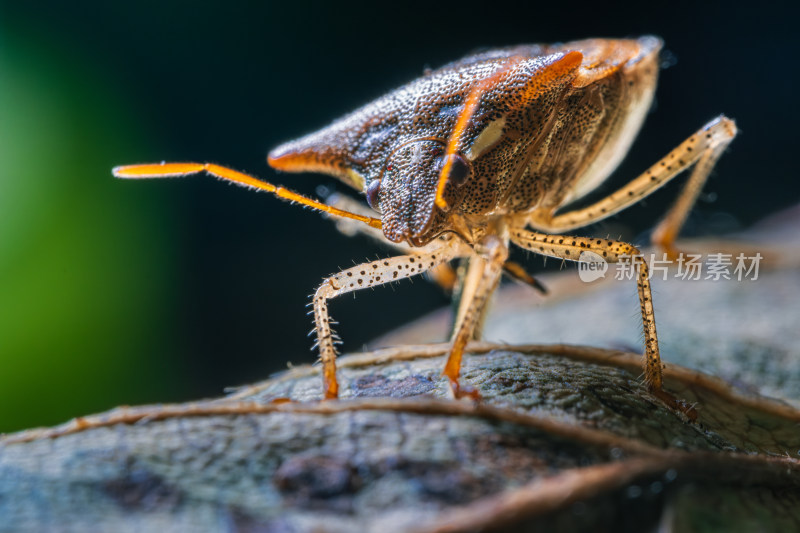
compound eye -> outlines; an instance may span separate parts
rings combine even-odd
[[[453,154],[449,156],[450,165],[449,172],[447,179],[449,183],[457,187],[461,187],[465,183],[470,172],[470,168],[468,163],[465,158],[458,154]]]
[[[379,212],[379,198],[381,185],[380,180],[374,179],[367,187],[365,193],[367,202],[370,207],[375,210]]]

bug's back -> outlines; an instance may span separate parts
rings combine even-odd
[[[657,77],[657,56],[662,42],[653,36],[632,40],[593,39],[556,45],[527,45],[493,50],[466,57],[434,71],[378,99],[313,134],[276,148],[270,154],[269,163],[280,170],[325,172],[363,191],[380,184],[373,206],[382,213],[384,235],[391,240],[421,244],[452,227],[455,215],[482,223],[487,215],[523,212],[539,207],[551,210],[592,190],[611,173],[628,149],[640,127],[652,99]],[[445,151],[472,92],[480,88],[480,100],[455,142],[465,170],[458,184],[445,189],[448,209],[437,208],[434,203]]]
[[[503,119],[503,136],[508,137],[508,146],[504,151],[494,147],[495,155],[483,162],[480,174],[488,176],[493,172],[501,175],[512,159],[519,158],[524,160],[519,169],[503,178],[499,176],[495,185],[501,192],[493,199],[495,209],[513,212],[524,211],[537,206],[556,207],[587,194],[605,180],[624,157],[640,128],[652,101],[658,75],[658,53],[662,45],[661,39],[648,36],[633,40],[592,39],[553,45],[526,45],[497,49],[466,57],[437,71],[459,71],[479,65],[492,65],[496,68],[515,57],[534,59],[575,50],[582,55],[580,65],[571,73],[569,85],[556,88],[554,98],[541,98],[522,113],[529,118],[523,123],[527,130],[510,128],[508,118]],[[479,201],[470,206],[468,199],[465,212],[486,212],[487,204]],[[501,102],[508,95],[499,95],[493,99]],[[527,139],[525,144],[514,138]]]
[[[513,211],[525,210],[536,205],[555,208],[590,192],[605,180],[623,159],[638,132],[650,107],[657,82],[658,66],[658,53],[663,43],[656,37],[644,37],[636,40],[618,40],[594,39],[568,43],[543,52],[552,53],[561,50],[576,50],[582,53],[583,59],[569,88],[551,112],[552,130],[538,132],[527,167],[509,188],[504,208]],[[536,46],[532,51],[537,52],[541,47]]]

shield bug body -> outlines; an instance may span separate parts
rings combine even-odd
[[[315,171],[331,175],[365,194],[372,211],[328,205],[214,164],[173,163],[116,167],[113,174],[125,178],[182,176],[205,171],[220,178],[273,193],[282,198],[363,223],[365,231],[377,232],[404,251],[403,255],[346,269],[325,279],[312,298],[317,340],[323,365],[324,397],[337,398],[335,339],[326,302],[337,295],[418,275],[458,258],[470,258],[445,373],[457,396],[470,393],[458,385],[462,354],[467,343],[476,336],[485,306],[498,282],[507,262],[510,244],[547,256],[577,261],[582,252],[592,252],[612,263],[628,258],[635,263],[645,342],[644,377],[650,390],[668,404],[691,414],[691,410],[662,389],[661,366],[647,265],[635,247],[620,241],[565,236],[565,232],[603,219],[646,197],[686,168],[695,167],[684,190],[654,234],[654,241],[668,251],[716,160],[736,134],[735,123],[724,117],[715,118],[629,184],[585,208],[569,209],[569,204],[599,187],[625,156],[650,106],[656,85],[661,41],[653,36],[632,40],[593,39],[554,45],[529,45],[498,49],[467,57],[429,73],[346,116],[322,130],[274,149],[267,158],[271,167],[288,172]]]

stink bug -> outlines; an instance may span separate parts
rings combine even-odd
[[[378,233],[404,251],[403,255],[348,268],[324,280],[312,298],[318,348],[323,366],[323,397],[337,398],[335,334],[332,330],[326,301],[341,294],[421,274],[457,258],[470,258],[445,373],[456,396],[475,393],[459,385],[461,358],[467,342],[476,337],[482,314],[507,262],[510,244],[547,256],[577,261],[583,251],[590,251],[613,263],[627,257],[635,263],[645,342],[644,375],[648,388],[664,402],[693,416],[691,409],[662,389],[662,372],[647,265],[635,247],[620,241],[566,236],[562,233],[603,219],[646,197],[682,171],[695,167],[678,200],[654,232],[654,242],[672,253],[674,240],[715,162],[737,133],[734,123],[723,115],[711,121],[637,178],[590,206],[571,210],[568,205],[598,187],[620,163],[639,130],[653,98],[659,66],[660,39],[648,36],[633,40],[592,39],[553,45],[524,45],[474,54],[431,72],[340,119],[320,131],[274,149],[267,158],[273,168],[289,172],[316,171],[333,176],[365,194],[370,209],[329,205],[215,164],[170,163],[121,166],[112,171],[120,179],[184,176],[202,172],[360,223],[366,232]]]

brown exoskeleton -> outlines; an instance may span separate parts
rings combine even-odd
[[[328,205],[214,164],[174,163],[116,167],[113,174],[123,178],[182,176],[204,171],[220,178],[273,193],[279,197],[360,222],[406,251],[404,255],[348,268],[325,279],[312,298],[318,344],[322,361],[324,398],[337,398],[334,337],[326,302],[335,296],[423,273],[457,258],[470,257],[449,355],[444,371],[457,396],[471,393],[459,387],[460,362],[466,345],[475,335],[487,301],[495,289],[508,258],[510,243],[541,255],[576,261],[584,250],[594,252],[612,263],[628,257],[635,261],[645,341],[644,376],[650,390],[668,404],[691,414],[691,410],[662,389],[662,370],[647,266],[635,246],[620,241],[566,236],[564,232],[599,221],[640,200],[692,165],[694,169],[680,196],[654,234],[654,242],[672,253],[674,240],[717,159],[736,134],[735,124],[723,115],[711,121],[625,187],[586,207],[573,210],[563,208],[598,187],[614,170],[628,150],[650,106],[656,85],[661,41],[653,36],[632,40],[593,39],[554,45],[527,45],[493,50],[471,56],[437,69],[346,116],[322,130],[279,147],[268,154],[271,167],[290,172],[315,171],[332,175],[364,193],[369,205],[381,218]]]

